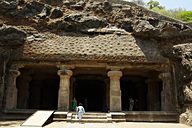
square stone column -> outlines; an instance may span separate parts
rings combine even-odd
[[[164,111],[174,111],[176,107],[175,108],[174,99],[175,99],[173,95],[173,90],[171,86],[171,74],[169,73],[162,73],[158,75],[160,76],[158,77],[162,80],[163,88],[162,86],[161,99],[161,110]]]
[[[148,104],[148,110],[151,111],[158,111],[160,110],[160,106],[159,93],[160,93],[159,90],[158,81],[155,79],[148,79],[144,82],[146,82],[148,86],[148,92],[147,96]]]
[[[21,73],[17,70],[9,70],[8,78],[7,89],[6,94],[6,98],[5,109],[16,109],[17,105],[17,92],[16,83],[16,79],[20,74]]]
[[[122,76],[122,72],[120,71],[110,71],[109,70],[108,75],[110,78],[110,111],[120,111],[122,110],[121,105],[121,96],[120,81],[120,77]]]
[[[63,110],[68,111],[69,109],[69,103],[70,87],[70,78],[72,75],[73,74],[71,70],[60,70],[59,69],[58,74],[60,77],[60,84],[59,88],[58,103],[58,110]]]

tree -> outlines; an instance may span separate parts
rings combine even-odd
[[[149,6],[149,10],[150,9],[156,8],[163,9],[166,7],[160,6],[160,3],[159,2],[154,0],[150,0],[147,4]]]

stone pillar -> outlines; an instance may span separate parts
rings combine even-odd
[[[122,72],[120,71],[110,71],[109,70],[108,75],[110,78],[110,91],[109,89],[110,93],[110,111],[120,111],[122,110],[121,105],[121,97],[120,82],[120,77],[122,76]]]
[[[160,93],[159,90],[158,81],[154,79],[149,79],[145,81],[148,85],[148,93],[147,97],[148,105],[148,110],[151,111],[156,111],[160,110],[160,103],[159,99],[160,101],[159,94]]]
[[[58,74],[60,77],[60,84],[59,88],[58,103],[58,110],[69,110],[69,97],[70,93],[69,95],[70,91],[70,78],[72,75],[73,74],[71,70],[60,70],[59,69]]]
[[[29,84],[32,79],[29,75],[28,77],[26,73],[25,75],[22,75],[19,80],[18,85],[18,108],[24,109],[28,108],[29,91]]]
[[[161,73],[160,75],[159,73],[159,77],[162,81],[162,83],[163,87],[162,85],[161,100],[161,110],[164,111],[171,111],[175,110],[174,107],[173,101],[174,99],[173,100],[174,97],[172,93],[173,89],[172,91],[171,84],[171,74],[169,73]]]
[[[21,73],[17,70],[9,70],[8,81],[6,95],[7,93],[6,98],[5,109],[16,109],[17,105],[17,92],[16,83],[16,79],[20,74]]]

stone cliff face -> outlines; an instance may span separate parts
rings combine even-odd
[[[17,49],[22,47],[24,43],[33,40],[42,40],[49,37],[42,37],[45,32],[57,34],[63,32],[67,32],[89,34],[103,34],[116,33],[119,35],[123,35],[127,33],[131,34],[132,36],[141,40],[149,40],[158,42],[158,46],[163,56],[169,58],[172,62],[174,64],[176,76],[176,83],[178,91],[178,96],[181,113],[187,108],[186,113],[181,115],[180,119],[182,123],[186,123],[192,125],[189,112],[190,113],[192,102],[192,27],[186,24],[160,15],[150,11],[144,8],[128,2],[122,2],[125,4],[112,4],[111,2],[100,0],[101,1],[81,0],[71,1],[73,0],[57,1],[60,3],[51,3],[50,1],[46,1],[14,0],[1,0],[0,3],[0,72],[0,94],[3,95],[4,89],[4,79],[6,72],[6,66],[8,69],[10,61],[15,58]],[[2,105],[2,96],[0,96],[0,105]]]
[[[178,75],[177,78],[178,92],[180,92],[179,95],[180,99],[179,100],[183,107],[183,110],[184,112],[186,108],[186,112],[180,115],[180,122],[183,123],[187,124],[192,126],[192,117],[191,119],[192,111],[191,105],[192,101],[192,43],[186,43],[184,44],[179,44],[174,46],[173,49],[173,53],[178,60],[176,64],[177,66],[177,71],[176,71]]]
[[[57,6],[53,6],[36,1],[13,1],[0,1],[0,11],[1,15],[0,20],[2,25],[3,24],[18,26],[29,26],[34,28],[39,31],[50,31],[81,32],[85,32],[89,29],[96,28],[94,29],[103,28],[108,28],[115,27],[119,29],[123,29],[128,32],[132,33],[133,35],[145,38],[169,38],[181,36],[189,36],[192,31],[190,27],[187,25],[162,16],[130,3],[124,5],[118,4],[112,4],[108,1],[100,2],[95,1],[91,3],[91,0],[87,2],[83,1],[69,2],[71,1],[65,1]]]

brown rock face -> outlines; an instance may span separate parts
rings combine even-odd
[[[188,126],[192,126],[192,108],[190,107],[188,108],[187,108],[186,112],[180,115],[180,121],[179,119],[180,123],[190,125]]]
[[[49,29],[49,31],[53,30],[60,31],[60,30],[68,32],[82,32],[82,29],[93,28],[116,27],[124,30],[142,38],[147,38],[151,37],[154,38],[171,38],[181,36],[191,36],[192,28],[188,25],[170,19],[154,13],[130,3],[127,3],[123,5],[119,4],[113,4],[107,1],[100,2],[98,1],[93,1],[85,2],[76,0],[78,1],[65,1],[60,4],[60,7],[53,7],[50,5],[37,1],[27,2],[23,2],[21,5],[14,1],[1,1],[0,4],[2,14],[1,15],[5,17],[17,19],[18,23],[22,20],[25,20],[25,23],[21,22],[20,25],[24,25],[31,22],[34,24],[29,24],[38,29]],[[9,21],[9,24],[14,24]]]
[[[173,53],[178,60],[179,60],[177,63],[177,69],[175,70],[178,70],[177,77],[178,78],[177,81],[179,92],[178,91],[179,97],[178,95],[180,102],[181,106],[183,106],[183,110],[184,109],[186,109],[186,112],[180,115],[180,123],[185,123],[183,124],[191,125],[192,126],[191,110],[192,96],[192,43],[187,43],[185,44],[181,44],[173,46]]]
[[[17,29],[19,28],[13,27],[6,27],[4,26],[0,28],[0,46],[4,46],[2,47],[6,46],[13,47],[13,46],[22,45],[24,42],[26,38],[26,33],[24,31]]]
[[[174,55],[176,55],[176,56],[180,61],[181,59],[180,65],[181,65],[180,69],[181,71],[180,73],[181,77],[179,81],[183,86],[184,101],[187,102],[192,102],[192,60],[191,62],[192,58],[192,43],[188,43],[190,44],[182,44],[176,45],[173,47]]]
[[[0,1],[0,13],[7,13],[11,11],[16,11],[18,5],[17,1]]]
[[[59,18],[63,16],[63,14],[62,10],[58,7],[53,9],[52,10],[50,16],[50,18],[55,19],[55,18]]]

